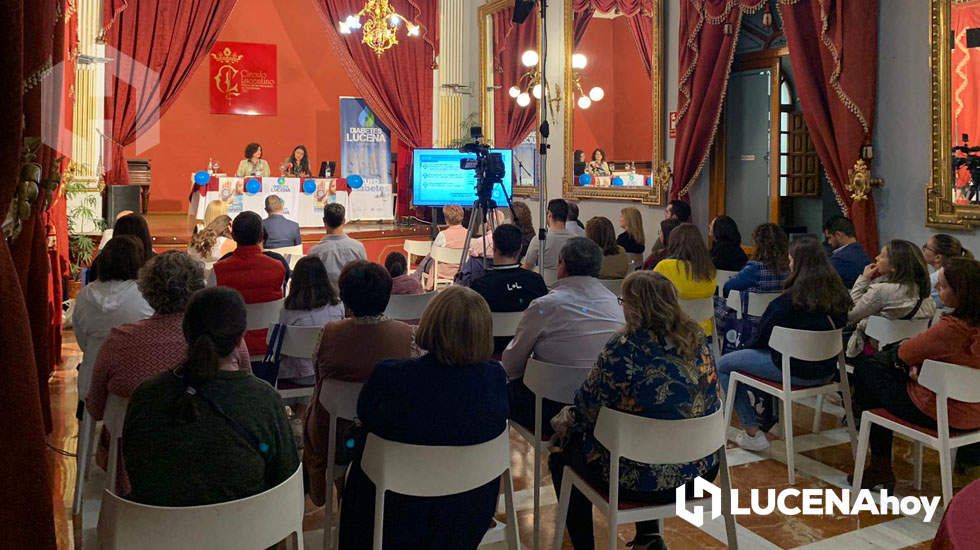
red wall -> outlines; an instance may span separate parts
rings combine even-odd
[[[311,0],[239,0],[218,40],[276,44],[278,52],[278,116],[210,115],[208,90],[209,80],[207,59],[200,64],[179,97],[160,120],[160,144],[144,152],[136,152],[133,147],[126,148],[126,156],[152,159],[152,181],[150,208],[152,212],[186,212],[192,172],[205,168],[209,156],[221,162],[221,172],[234,172],[247,144],[253,141],[260,142],[275,175],[280,161],[288,156],[295,145],[306,144],[316,168],[321,160],[340,160],[339,96],[355,96],[359,95],[326,42],[322,20]]]
[[[653,130],[652,123],[652,86],[625,17],[613,19],[593,19],[576,51],[587,56],[589,63],[583,73],[583,90],[586,94],[593,86],[600,85],[605,91],[605,97],[586,110],[575,107],[573,149],[583,149],[590,160],[593,148],[603,148],[610,160],[650,160],[652,155]]]

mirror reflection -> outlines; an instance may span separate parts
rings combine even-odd
[[[950,8],[950,37],[953,42],[951,46],[950,70],[952,150],[952,202],[957,205],[980,205],[980,2],[976,1],[953,2]]]

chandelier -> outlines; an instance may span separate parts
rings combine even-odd
[[[388,0],[367,0],[363,8],[355,15],[350,15],[339,23],[339,31],[343,34],[352,34],[354,30],[362,29],[362,43],[368,46],[379,56],[387,50],[398,44],[397,35],[398,28],[404,23],[407,30],[407,36],[418,37],[420,34],[420,27],[395,11],[390,5]],[[362,24],[362,17],[367,19]]]
[[[526,107],[531,104],[532,97],[540,101],[541,95],[540,73],[538,68],[539,56],[535,50],[526,50],[521,57],[521,63],[527,69],[518,79],[517,83],[509,88],[508,93],[520,107]],[[582,72],[588,64],[585,54],[577,53],[572,56],[572,77],[573,99],[578,107],[582,109],[588,109],[595,102],[601,101],[604,97],[604,90],[599,86],[592,87],[587,94],[584,92]]]

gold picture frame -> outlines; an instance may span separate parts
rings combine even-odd
[[[968,230],[980,226],[980,205],[958,205],[953,202],[952,143],[951,49],[950,38],[951,4],[967,0],[931,0],[930,56],[931,78],[931,122],[932,136],[931,159],[931,177],[926,189],[926,225],[934,228]]]
[[[572,0],[564,0],[564,12],[565,76],[563,86],[565,173],[563,179],[563,197],[584,200],[599,199],[603,200],[634,201],[653,206],[664,206],[671,179],[670,166],[665,157],[665,127],[664,34],[664,21],[663,0],[651,0],[651,16],[654,40],[654,50],[651,61],[651,72],[653,112],[652,124],[655,129],[651,157],[653,169],[653,185],[646,187],[599,187],[574,185],[574,168],[573,121],[574,115],[572,61],[574,20]]]

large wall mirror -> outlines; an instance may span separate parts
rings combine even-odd
[[[496,0],[487,3],[479,9],[481,97],[481,120],[486,141],[496,148],[511,149],[513,153],[514,196],[527,196],[536,194],[535,182],[541,160],[537,152],[538,128],[538,115],[540,91],[538,67],[539,35],[537,7],[523,24],[512,23],[514,0]]]
[[[927,190],[927,225],[935,227],[969,229],[980,225],[980,0],[932,0],[931,56],[932,78],[932,177]]]
[[[663,56],[664,42],[662,0],[625,1],[619,0],[565,0],[566,74],[564,92],[566,174],[564,181],[565,196],[587,199],[637,200],[647,204],[662,205],[670,173],[664,158],[664,101]]]

